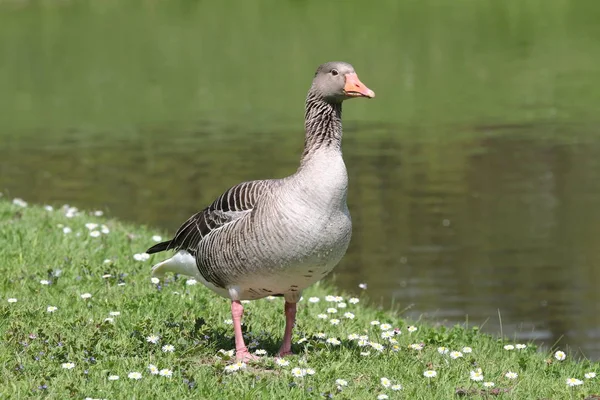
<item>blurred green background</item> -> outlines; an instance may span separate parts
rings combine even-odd
[[[353,64],[363,82],[378,94],[373,101],[351,101],[344,105],[344,153],[350,177],[349,205],[354,221],[354,238],[333,279],[344,289],[356,292],[358,283],[367,282],[369,295],[384,306],[404,307],[410,317],[426,316],[447,324],[468,321],[494,333],[499,333],[498,311],[502,314],[503,332],[519,340],[536,339],[545,344],[572,345],[588,357],[600,358],[600,210],[600,116],[600,3],[594,0],[382,0],[375,2],[298,0],[274,1],[12,1],[0,1],[0,189],[6,197],[21,197],[32,202],[105,209],[113,216],[172,230],[230,186],[244,180],[287,176],[295,171],[302,150],[304,98],[317,65],[325,61],[344,60]]]

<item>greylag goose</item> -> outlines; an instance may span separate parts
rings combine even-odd
[[[152,274],[159,277],[169,272],[193,276],[219,295],[231,299],[231,310],[234,328],[236,359],[245,361],[254,359],[245,345],[241,328],[243,309],[240,300],[253,300],[275,295],[284,296],[286,324],[282,343],[277,356],[291,355],[292,330],[295,322],[296,306],[304,289],[321,279],[333,269],[345,253],[351,239],[351,219],[346,202],[348,178],[341,151],[342,131],[341,113],[343,100],[359,97],[372,98],[376,95],[360,81],[351,65],[344,62],[328,62],[318,67],[306,99],[305,112],[305,145],[298,170],[293,175],[280,179],[258,180],[241,183],[227,190],[208,207],[192,216],[179,228],[173,239],[155,245],[146,251],[150,254],[170,250],[177,251],[172,257],[155,265],[152,269]]]

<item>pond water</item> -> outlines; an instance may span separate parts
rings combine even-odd
[[[571,346],[589,358],[600,359],[600,116],[600,3],[589,1],[380,1],[376,8],[359,2],[342,6],[339,2],[295,1],[218,2],[164,1],[126,2],[109,0],[45,2],[10,1],[0,4],[0,189],[7,197],[22,197],[27,201],[107,210],[108,215],[173,231],[190,215],[202,208],[230,186],[244,180],[287,176],[295,171],[302,150],[304,98],[317,64],[336,59],[352,62],[362,81],[378,94],[373,101],[354,100],[344,105],[344,154],[350,177],[349,206],[354,222],[353,239],[347,254],[330,279],[347,291],[358,292],[358,283],[367,283],[370,298],[385,307],[396,307],[412,318],[425,317],[444,324],[467,323],[523,341],[534,339],[545,345]]]

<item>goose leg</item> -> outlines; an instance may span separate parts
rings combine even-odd
[[[231,310],[234,328],[235,339],[236,355],[236,359],[242,361],[250,361],[258,359],[258,357],[254,355],[250,354],[245,344],[244,339],[242,334],[241,323],[241,318],[242,318],[244,309],[240,301],[232,301]]]
[[[286,322],[283,340],[282,344],[278,353],[278,356],[281,357],[293,354],[291,350],[292,332],[295,323],[296,311],[296,302],[290,302],[286,301],[284,311],[285,309]]]

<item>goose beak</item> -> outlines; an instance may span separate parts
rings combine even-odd
[[[364,85],[359,79],[355,73],[350,73],[345,75],[345,81],[344,92],[346,96],[351,97],[362,97],[373,98],[375,97],[375,93]]]

